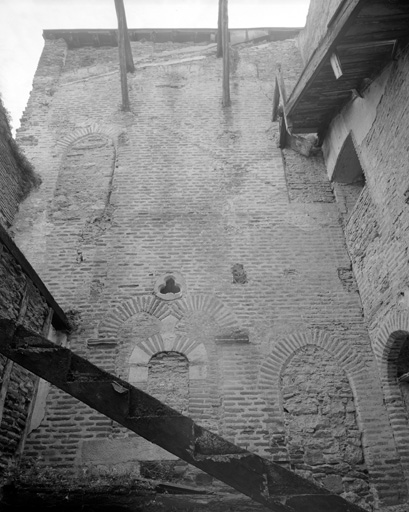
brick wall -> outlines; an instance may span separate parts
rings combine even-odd
[[[150,373],[156,354],[177,352],[188,360],[189,384],[188,411],[195,420],[240,445],[300,471],[298,455],[294,456],[291,442],[305,416],[288,420],[281,381],[299,373],[298,383],[313,378],[328,383],[328,396],[338,395],[337,384],[345,395],[333,400],[340,407],[339,431],[351,420],[351,433],[328,439],[328,449],[340,463],[324,475],[336,491],[359,503],[400,503],[406,491],[370,343],[338,213],[321,157],[307,158],[276,149],[277,126],[271,123],[272,78],[276,63],[281,60],[287,81],[292,85],[302,64],[293,41],[243,45],[234,51],[231,84],[232,107],[221,109],[222,62],[215,58],[214,48],[176,44],[131,43],[138,70],[128,77],[132,112],[122,112],[116,48],[82,48],[67,50],[63,41],[46,41],[19,137],[22,143],[35,137],[37,145],[24,145],[40,172],[44,183],[23,205],[14,227],[19,242],[62,307],[77,311],[78,328],[69,339],[73,350],[145,389],[151,386]],[[50,388],[43,422],[28,438],[26,456],[42,457],[45,463],[75,471],[90,466],[98,470],[123,470],[162,460],[166,455],[58,390]],[[170,301],[154,292],[157,280],[176,273],[183,277],[182,296]],[[338,368],[339,385],[329,377],[325,362]],[[309,463],[308,475],[322,473],[322,461]],[[341,453],[347,448],[363,455],[352,462]],[[103,455],[114,445],[116,455],[112,462]],[[310,345],[326,353],[313,358]],[[363,475],[368,470],[371,493]],[[355,488],[351,482],[353,470],[357,473]]]

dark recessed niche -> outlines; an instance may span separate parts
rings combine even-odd
[[[185,282],[181,274],[177,272],[174,272],[163,274],[157,278],[154,287],[154,292],[156,296],[162,299],[167,301],[176,299],[181,298],[185,290]]]
[[[167,294],[171,293],[176,294],[180,292],[181,290],[180,286],[179,286],[175,283],[175,279],[171,276],[165,280],[166,284],[165,286],[161,286],[159,290],[161,294]]]
[[[233,285],[234,284],[245,284],[248,282],[247,277],[247,275],[243,265],[238,263],[232,266]]]

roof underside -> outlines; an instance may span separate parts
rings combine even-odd
[[[286,113],[294,133],[324,133],[331,120],[351,98],[351,94],[356,91],[360,93],[370,82],[393,58],[399,43],[405,42],[409,36],[409,0],[344,0],[328,24],[328,32],[306,66],[287,103]],[[336,78],[330,59],[336,53],[343,74]]]

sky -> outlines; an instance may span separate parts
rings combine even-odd
[[[117,28],[117,22],[114,0],[0,0],[0,93],[6,108],[11,113],[13,130],[18,128],[20,118],[28,100],[33,78],[43,47],[42,29]],[[215,28],[217,24],[218,0],[124,0],[128,28]],[[303,27],[305,23],[309,0],[229,0],[229,27],[234,28],[273,27]]]

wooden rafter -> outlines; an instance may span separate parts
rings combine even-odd
[[[292,125],[292,133],[318,133],[321,139],[333,118],[343,107],[350,100],[363,92],[368,85],[396,56],[398,47],[406,44],[409,39],[409,2],[405,0],[344,0],[339,5],[327,26],[327,32],[305,67],[287,102],[287,122]]]

